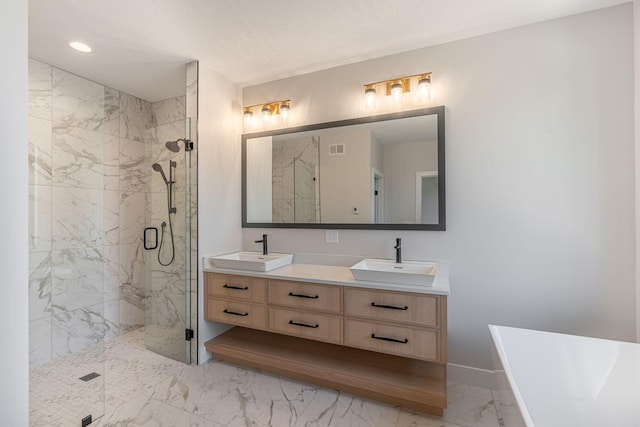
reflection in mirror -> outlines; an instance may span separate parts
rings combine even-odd
[[[444,187],[444,106],[425,109],[253,134],[243,135],[243,227],[249,227],[404,229],[445,230]]]

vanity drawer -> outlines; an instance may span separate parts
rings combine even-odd
[[[407,323],[423,326],[439,327],[438,307],[438,296],[424,295],[396,292],[378,291],[354,288],[345,288],[345,315],[350,316]]]
[[[342,287],[329,285],[290,281],[274,280],[269,280],[269,303],[276,305],[315,310],[338,314],[342,312]]]
[[[345,319],[344,341],[345,345],[369,350],[431,361],[439,360],[438,337],[438,332],[430,330],[419,329],[406,326],[392,325],[376,322]]]
[[[266,305],[230,300],[212,298],[208,298],[207,304],[206,319],[237,325],[260,329],[266,329],[267,323],[267,309]]]
[[[269,330],[274,332],[338,344],[342,344],[342,316],[309,312],[279,308],[269,308]]]
[[[206,292],[208,296],[220,296],[252,301],[255,302],[266,302],[267,288],[267,280],[262,278],[212,273],[205,273],[207,288]]]

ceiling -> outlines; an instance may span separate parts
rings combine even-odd
[[[629,2],[628,0],[303,0],[29,0],[29,52],[31,57],[150,101],[162,100],[184,93],[184,64],[196,59],[242,87],[391,54]],[[81,54],[70,49],[66,43],[79,38],[93,47],[93,54]]]

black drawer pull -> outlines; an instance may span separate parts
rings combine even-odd
[[[248,316],[249,313],[247,312],[243,313],[233,312],[235,311],[230,311],[226,309],[223,312],[227,314],[229,314],[239,316]]]
[[[371,305],[373,307],[383,308],[387,309],[402,310],[408,310],[408,306],[400,307],[393,306],[387,305],[383,305],[377,304],[374,302],[372,302]]]
[[[312,325],[307,324],[303,323],[293,322],[295,321],[291,320],[290,319],[289,324],[303,327],[314,328],[318,328],[319,326],[318,324]]]
[[[224,288],[238,290],[248,290],[249,288],[247,286],[243,287],[241,287],[230,285],[225,284],[223,287]]]
[[[295,294],[291,292],[290,291],[288,295],[290,296],[302,298],[314,299],[318,299],[319,297],[318,295],[312,296],[301,294]]]
[[[408,343],[408,339],[406,337],[404,340],[400,340],[392,338],[376,336],[375,333],[371,333],[371,338],[381,340],[398,343],[402,343],[404,344]]]

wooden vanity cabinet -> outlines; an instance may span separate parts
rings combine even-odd
[[[447,404],[446,389],[446,309],[447,297],[443,295],[419,294],[286,280],[261,278],[205,272],[205,318],[238,326],[207,342],[206,349],[219,359],[267,371],[397,405],[442,416]]]

